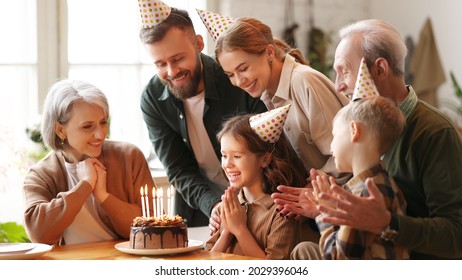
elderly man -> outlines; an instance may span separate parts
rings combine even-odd
[[[329,216],[323,219],[329,223],[348,226],[381,234],[384,240],[408,248],[411,253],[411,259],[462,258],[462,172],[462,140],[455,126],[437,109],[419,100],[413,88],[404,83],[404,65],[407,49],[400,35],[392,26],[381,20],[364,20],[342,28],[339,33],[341,40],[336,50],[334,66],[336,73],[336,89],[349,96],[353,92],[361,58],[365,58],[380,95],[389,98],[398,105],[406,118],[406,126],[403,133],[393,146],[383,157],[384,164],[402,191],[407,201],[407,215],[394,215],[387,211],[382,197],[373,183],[368,184],[369,197],[357,197],[338,186],[332,186],[333,193],[341,196],[323,196],[338,205],[334,210],[321,206],[316,208],[308,202],[304,195],[305,190],[301,191],[292,187],[280,186],[281,194],[274,194],[273,197],[283,215],[297,214],[315,218],[321,210]],[[320,257],[315,244],[300,243],[294,250],[291,257],[301,259]]]

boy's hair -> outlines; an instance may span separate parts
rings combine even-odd
[[[260,55],[264,53],[268,45],[271,44],[275,47],[275,58],[282,60],[285,55],[288,54],[294,57],[296,61],[302,64],[308,65],[308,63],[299,49],[293,49],[282,40],[274,38],[270,27],[259,20],[251,17],[243,17],[235,20],[235,21],[217,40],[215,51],[215,55],[218,59],[218,55],[224,51],[241,50],[248,53],[256,55]]]
[[[385,153],[402,133],[405,125],[405,119],[399,108],[389,99],[381,96],[374,96],[356,100],[348,104],[339,111],[334,119],[334,123],[338,119],[346,122],[355,121],[364,124],[365,127],[374,134],[377,141],[377,145],[381,154]]]
[[[262,168],[262,172],[264,181],[263,191],[268,194],[275,192],[278,185],[284,185],[302,187],[306,185],[307,173],[302,163],[283,134],[277,142],[273,144],[263,141],[252,129],[248,120],[253,114],[247,114],[233,117],[224,122],[223,127],[217,136],[219,142],[224,135],[230,135],[245,145],[249,151],[260,157],[267,153],[271,153],[271,158],[269,163],[266,167]]]
[[[171,14],[163,21],[159,24],[154,27],[150,28],[141,28],[140,33],[140,38],[143,44],[152,44],[161,41],[167,33],[171,28],[177,28],[183,31],[189,31],[193,38],[195,34],[193,23],[187,11],[171,7]]]

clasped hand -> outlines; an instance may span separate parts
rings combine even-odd
[[[220,215],[222,227],[224,232],[228,232],[236,236],[243,230],[245,230],[247,226],[247,216],[246,212],[245,207],[240,204],[237,194],[237,190],[232,187],[228,187],[228,188],[222,196],[222,210]]]
[[[77,175],[80,180],[85,180],[91,185],[93,192],[92,192],[96,199],[100,202],[104,201],[108,195],[106,187],[106,169],[104,165],[100,161],[95,158],[89,158],[82,161],[77,164]]]

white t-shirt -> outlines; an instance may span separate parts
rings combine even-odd
[[[201,174],[217,185],[214,190],[217,194],[221,195],[227,186],[229,185],[224,176],[220,162],[216,156],[213,147],[206,130],[203,122],[203,118],[205,102],[204,95],[205,97],[205,92],[203,92],[198,95],[184,100],[183,103],[185,109],[186,119],[188,130],[188,134],[192,148],[199,166]]]

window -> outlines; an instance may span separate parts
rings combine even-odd
[[[146,154],[152,150],[146,127],[143,121],[139,105],[140,95],[143,88],[155,71],[152,63],[138,37],[140,23],[138,6],[137,1],[115,0],[68,0],[68,60],[69,78],[85,80],[92,83],[101,89],[108,96],[111,114],[111,138],[131,142],[139,146]],[[171,1],[163,1],[169,5],[188,9],[192,18],[201,21],[193,8],[203,8],[205,1]],[[203,23],[195,24],[203,29]]]
[[[140,95],[144,86],[154,73],[154,68],[141,43],[138,36],[139,28],[139,13],[137,1],[91,0],[68,0],[68,46],[67,50],[68,56],[68,78],[88,81],[101,89],[108,97],[111,121],[110,138],[131,142],[138,145],[145,152],[149,151],[151,147],[146,128],[143,121],[139,105]]]
[[[37,119],[37,52],[36,43],[37,39],[36,24],[36,7],[34,1],[24,0],[9,1],[5,0],[0,0],[0,33],[2,37],[2,45],[0,55],[0,83],[1,87],[0,94],[0,186],[0,222],[9,221],[18,221],[23,209],[20,203],[22,196],[21,192],[22,178],[28,165],[26,154],[31,150],[25,132],[25,128]]]
[[[147,156],[152,150],[146,127],[143,121],[139,105],[141,91],[150,78],[155,74],[153,66],[138,37],[140,24],[138,0],[13,0],[0,0],[0,29],[2,36],[2,50],[0,54],[0,96],[2,101],[0,105],[0,166],[0,221],[22,219],[23,207],[18,207],[18,200],[22,197],[21,188],[26,170],[34,161],[27,156],[36,147],[27,137],[25,129],[39,124],[41,111],[48,88],[58,79],[65,78],[85,80],[100,88],[108,97],[111,117],[110,138],[136,144]],[[188,10],[198,33],[208,40],[208,35],[194,8],[205,9],[206,0],[163,0],[166,4]],[[14,219],[10,215],[15,215],[19,219]],[[6,195],[13,192],[13,197]]]

